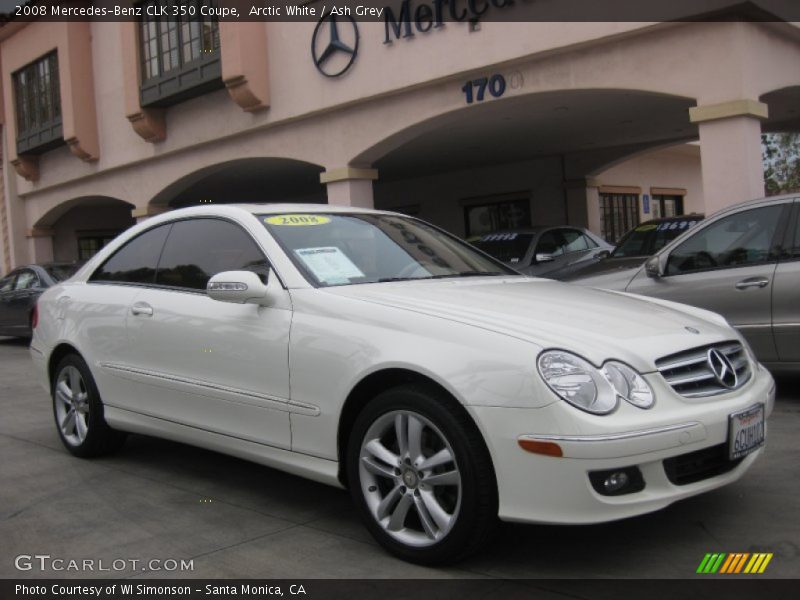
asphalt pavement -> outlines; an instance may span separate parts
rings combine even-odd
[[[123,449],[114,456],[92,460],[74,459],[61,445],[53,421],[50,397],[34,381],[26,343],[0,337],[0,578],[83,577],[312,578],[690,578],[708,552],[771,552],[775,555],[762,577],[799,577],[800,569],[800,377],[778,378],[778,400],[770,421],[766,451],[748,474],[734,485],[674,504],[661,512],[609,524],[589,526],[545,526],[502,524],[494,542],[478,555],[452,568],[428,568],[412,565],[389,556],[373,542],[354,511],[347,493],[258,465],[197,448],[143,436],[130,436]],[[192,569],[180,571],[180,560],[191,561]],[[92,561],[93,570],[83,569],[83,560]],[[71,570],[69,560],[78,561],[79,570]],[[48,559],[23,558],[46,554]]]

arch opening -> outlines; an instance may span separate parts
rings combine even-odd
[[[178,179],[156,195],[150,202],[150,206],[162,209],[170,209],[207,204],[295,202],[326,203],[325,187],[320,183],[319,175],[324,170],[321,166],[293,159],[258,157],[223,162],[196,170]]]

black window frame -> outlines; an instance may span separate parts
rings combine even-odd
[[[200,13],[200,6],[215,5],[211,0],[193,0],[189,3],[172,0],[148,0],[139,4],[142,15],[138,22],[139,65],[140,71],[140,103],[142,107],[163,107],[170,106],[224,87],[222,79],[219,23],[217,17],[203,17]],[[170,16],[160,17],[146,15],[148,6],[167,7]],[[195,7],[195,15],[172,16],[172,7]],[[208,24],[211,38],[206,38],[204,29]],[[194,52],[194,42],[199,42],[199,55]],[[153,66],[157,67],[157,73],[152,72]]]
[[[60,80],[57,50],[53,50],[12,73],[12,86],[15,114],[17,154],[39,154],[64,144],[63,133],[63,118],[60,93]]]
[[[120,231],[105,233],[90,232],[78,232],[77,237],[78,261],[86,261],[90,259],[99,252],[122,232]],[[85,241],[98,241],[100,244],[95,252],[88,256],[84,256],[82,244]]]
[[[532,214],[530,198],[526,196],[515,196],[491,201],[472,203],[463,206],[465,235],[465,239],[478,235],[482,236],[499,231],[517,229],[526,229],[531,228],[532,218]],[[475,232],[471,231],[470,222],[470,211],[481,208],[490,208],[495,209],[504,205],[517,205],[517,204],[525,207],[523,211],[527,217],[527,222],[522,224],[506,226],[498,224],[495,229],[484,232]]]
[[[232,224],[237,227],[248,237],[252,240],[259,252],[263,255],[269,272],[276,277],[282,288],[287,289],[281,278],[274,269],[273,264],[267,253],[258,241],[248,230],[235,220],[213,215],[203,215],[205,216],[187,217],[173,220],[157,224],[139,233],[124,243],[121,247],[117,249],[93,270],[92,274],[87,279],[87,283],[105,285],[117,285],[179,292],[206,295],[206,290],[185,287],[165,285],[156,283],[162,255],[171,234],[172,225],[186,221],[207,220],[217,220]],[[106,280],[95,280],[94,276],[101,269],[114,257],[136,239],[160,227],[165,227],[169,229],[160,248],[152,282],[147,283]]]
[[[636,193],[613,193],[601,192],[599,200],[600,204],[601,237],[611,244],[616,244],[631,229],[640,224],[640,211],[639,207],[640,195]],[[614,211],[618,208],[622,208],[621,217],[617,218]],[[607,200],[611,203],[610,209],[606,205]],[[619,224],[619,231],[616,229]]]
[[[673,218],[683,216],[685,215],[684,208],[684,196],[679,194],[653,194],[651,197],[651,203],[654,207],[657,203],[659,207],[659,216],[654,218]],[[665,215],[665,206],[666,200],[674,200],[676,203],[676,213],[673,215]],[[651,205],[651,215],[653,213]]]
[[[707,272],[751,267],[770,264],[777,264],[780,259],[781,241],[785,239],[792,209],[792,202],[779,204],[766,204],[759,206],[754,206],[720,216],[720,218],[711,220],[695,230],[693,235],[686,238],[675,248],[671,249],[667,258],[665,272],[663,277],[677,277]],[[779,207],[781,211],[777,217],[775,230],[769,242],[769,249],[765,258],[760,261],[741,264],[740,263],[719,265],[679,272],[669,272],[670,263],[675,252],[688,242],[696,235],[701,235],[704,231],[733,216],[752,211],[765,209]]]
[[[232,220],[215,216],[199,216],[175,220],[169,223],[173,226],[177,225],[181,223],[203,221],[220,221],[232,225],[240,230],[253,244],[256,249],[262,256],[266,264],[266,271],[275,273],[272,263],[264,250],[252,234],[238,223]],[[158,277],[161,270],[161,262],[170,239],[173,234],[171,227],[160,252],[153,283],[154,288],[201,294],[206,295],[206,288],[199,288],[162,284],[158,283]],[[267,283],[265,275],[262,282]],[[213,277],[216,273],[209,276]],[[261,273],[254,272],[258,275]]]
[[[160,256],[169,234],[173,222],[157,224],[139,233],[125,242],[98,265],[87,279],[87,283],[94,284],[131,286],[138,287],[150,287],[154,284]],[[134,241],[160,228],[168,229],[158,253],[158,257],[153,274],[153,281],[148,283],[146,282],[122,281],[109,279],[95,279],[100,270],[120,253],[131,245]]]

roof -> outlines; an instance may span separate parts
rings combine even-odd
[[[239,208],[254,214],[275,213],[363,213],[388,214],[395,214],[390,211],[386,211],[349,206],[342,206],[326,204],[296,203],[265,203],[261,204],[226,204],[217,206],[229,206]]]

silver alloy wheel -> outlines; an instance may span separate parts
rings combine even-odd
[[[460,509],[462,493],[461,476],[452,447],[441,431],[430,421],[418,413],[406,410],[399,410],[384,414],[371,425],[362,442],[359,457],[359,477],[363,495],[373,517],[386,533],[401,543],[418,547],[430,546],[442,540],[455,524]]]
[[[57,423],[64,438],[71,446],[78,446],[83,443],[88,432],[89,407],[88,392],[84,381],[78,369],[70,365],[61,370],[57,378],[55,388],[55,407]]]

